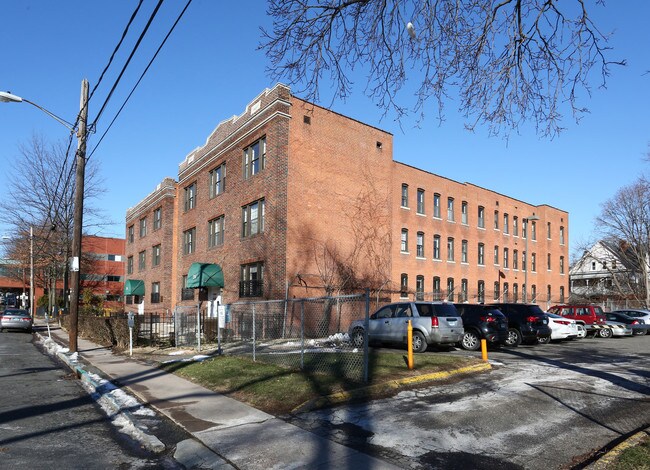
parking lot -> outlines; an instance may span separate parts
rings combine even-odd
[[[331,439],[381,456],[405,468],[572,468],[609,445],[650,424],[650,336],[621,338],[588,338],[545,345],[525,346],[489,351],[489,360],[493,367],[492,371],[428,387],[405,391],[391,398],[361,405],[344,406],[300,415],[293,423],[325,435]],[[449,352],[432,351],[424,354],[454,354],[480,357],[480,353],[455,349]]]

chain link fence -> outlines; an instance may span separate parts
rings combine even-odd
[[[177,307],[174,312],[175,340],[176,347],[218,348],[229,354],[248,355],[255,361],[268,362],[312,372],[330,373],[361,381],[367,379],[367,362],[364,348],[355,348],[350,342],[347,332],[351,323],[357,320],[364,321],[369,313],[368,295],[352,295],[348,296],[243,302],[223,305],[223,327],[219,329],[219,319],[217,313],[212,311],[208,305],[201,305],[198,319],[199,306]],[[201,335],[196,335],[200,328]]]

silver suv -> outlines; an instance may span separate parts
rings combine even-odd
[[[408,320],[412,320],[413,336],[412,342],[414,352],[424,352],[429,345],[452,345],[460,342],[464,334],[462,319],[453,304],[449,303],[425,302],[400,302],[390,304],[380,308],[369,317],[368,341],[406,344]],[[350,339],[354,346],[359,347],[363,346],[365,337],[365,320],[359,320],[352,323],[349,328]]]

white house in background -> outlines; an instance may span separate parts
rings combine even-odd
[[[593,302],[604,302],[610,300],[620,300],[633,298],[633,292],[638,294],[642,277],[636,263],[628,251],[626,242],[615,243],[600,240],[589,249],[582,256],[571,268],[569,272],[570,278],[570,291],[572,300],[583,300],[587,299]]]

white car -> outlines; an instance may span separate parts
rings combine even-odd
[[[614,313],[621,313],[638,320],[644,320],[644,324],[650,324],[650,311],[641,309],[620,309],[613,312]]]
[[[604,328],[600,330],[599,335],[601,337],[610,337],[612,336],[617,337],[632,336],[633,334],[632,328],[629,325],[619,322],[607,320],[606,325],[610,328]],[[610,330],[612,334],[607,334],[606,330]]]
[[[551,329],[551,333],[550,340],[555,340],[572,339],[582,337],[581,333],[575,320],[551,313],[546,313],[549,320],[549,326]]]

